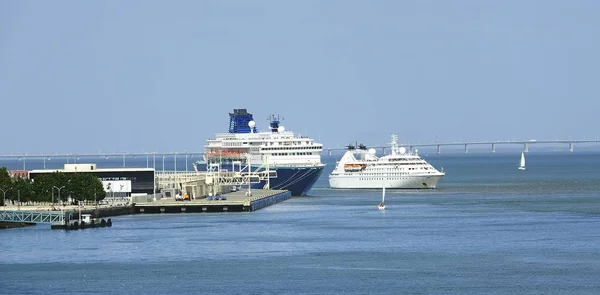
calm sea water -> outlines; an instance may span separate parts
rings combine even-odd
[[[527,154],[527,171],[517,171],[520,154],[436,155],[425,158],[448,174],[434,191],[388,191],[386,195],[387,210],[380,212],[376,207],[381,196],[378,190],[329,190],[326,177],[336,161],[328,157],[328,167],[308,197],[297,198],[251,213],[115,216],[112,228],[75,231],[51,231],[47,225],[0,231],[0,294],[375,294],[600,294],[600,154],[565,153]],[[136,165],[146,167],[146,159],[136,159]],[[116,166],[123,163],[116,161],[98,166]]]

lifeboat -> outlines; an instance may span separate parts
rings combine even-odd
[[[366,164],[344,164],[344,170],[347,171],[360,171],[365,169],[366,168]]]
[[[218,157],[225,158],[243,158],[245,154],[245,153],[240,152],[226,151],[215,151],[213,152],[209,152],[204,155],[210,158],[220,158]]]

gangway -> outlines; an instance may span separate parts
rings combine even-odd
[[[58,223],[63,224],[65,221],[65,212],[61,211],[0,211],[0,222],[13,222],[36,223]]]
[[[246,185],[250,183],[259,183],[264,180],[277,177],[276,171],[259,171],[257,172],[219,172],[221,173],[210,172],[206,174],[206,183],[211,184],[227,186],[233,186]]]
[[[191,182],[200,181],[206,177],[203,173],[195,172],[190,172],[168,171],[161,172],[156,170],[155,174],[156,180],[156,186],[159,188],[173,187],[175,184],[182,183],[187,183]]]
[[[237,186],[255,184],[265,181],[264,189],[270,189],[270,178],[277,178],[277,170],[270,170],[269,162],[269,158],[265,156],[263,164],[255,168],[251,166],[251,154],[244,154],[239,160],[235,160],[226,166],[231,168],[231,170],[223,168],[222,162],[207,162],[208,172],[205,174],[206,178],[206,184],[212,184],[216,186]]]
[[[193,172],[165,171],[155,171],[155,187],[161,189],[178,189],[187,192],[190,187],[193,191],[199,189],[195,194],[202,194],[212,189],[214,195],[222,186],[229,186],[233,187],[265,182],[263,189],[269,189],[270,185],[270,178],[277,178],[277,170],[269,170],[268,156],[266,162],[261,165],[253,167],[249,165],[251,158],[250,154],[238,155],[235,160],[224,163],[219,157],[217,162],[205,162],[206,170],[201,172],[195,164]]]

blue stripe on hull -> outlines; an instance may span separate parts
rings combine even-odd
[[[270,178],[270,188],[273,189],[289,190],[293,196],[305,196],[310,190],[319,178],[323,171],[324,166],[316,167],[274,167],[270,170],[277,170],[277,178]],[[253,184],[252,188],[260,189],[264,187],[267,181],[261,181],[261,183]]]

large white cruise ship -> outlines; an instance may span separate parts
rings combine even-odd
[[[396,135],[392,135],[391,150],[391,154],[377,158],[375,149],[368,149],[362,145],[357,148],[349,145],[349,149],[337,163],[335,169],[329,176],[329,183],[331,188],[336,189],[365,189],[380,188],[384,187],[394,189],[410,189],[435,188],[440,180],[445,174],[437,170],[423,159],[418,156],[417,150],[413,151],[408,151],[403,147],[398,147]],[[358,153],[361,156],[357,159],[354,155]]]
[[[253,116],[244,109],[234,109],[234,113],[230,113],[229,133],[217,133],[215,138],[207,140],[205,147],[204,163],[197,161],[197,165],[220,162],[226,167],[229,162],[244,160],[250,155],[251,166],[254,171],[266,170],[266,165],[268,161],[268,170],[276,170],[276,178],[271,178],[269,185],[271,189],[289,190],[294,196],[302,196],[307,194],[321,174],[325,165],[321,160],[322,144],[316,142],[311,138],[304,136],[299,136],[285,129],[280,123],[279,117],[270,115],[270,131],[258,132]],[[265,184],[264,180],[262,183],[253,184],[253,188],[263,188]]]

